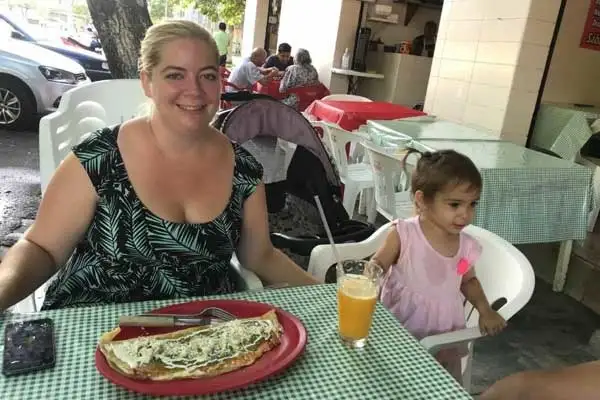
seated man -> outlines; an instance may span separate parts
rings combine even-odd
[[[278,75],[279,71],[275,68],[264,68],[260,66],[264,64],[267,54],[265,50],[261,48],[254,49],[249,58],[244,59],[237,67],[235,67],[228,78],[228,81],[236,87],[242,90],[251,90],[253,85],[257,83],[266,84],[273,78]],[[226,87],[227,92],[236,91],[236,89],[231,87]]]
[[[287,43],[282,43],[278,46],[278,50],[277,54],[268,57],[264,66],[266,68],[276,67],[279,71],[284,72],[286,68],[294,64],[294,60],[291,56],[291,46]]]

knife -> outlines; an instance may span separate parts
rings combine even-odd
[[[210,317],[200,317],[192,318],[188,317],[166,316],[155,315],[151,316],[143,316],[138,315],[134,316],[119,316],[119,326],[153,327],[168,327],[191,326],[209,326],[214,319]]]

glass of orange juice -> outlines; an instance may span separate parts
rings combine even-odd
[[[381,267],[374,262],[362,260],[348,260],[337,265],[337,287],[339,334],[342,341],[353,348],[361,348],[365,346],[369,332],[383,274]]]

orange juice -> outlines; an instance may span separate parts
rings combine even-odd
[[[339,278],[337,295],[338,299],[338,309],[339,333],[342,338],[347,341],[358,341],[367,337],[368,335],[377,298],[377,285],[367,277],[362,275],[347,274]]]

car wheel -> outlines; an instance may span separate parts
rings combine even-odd
[[[32,118],[35,110],[34,103],[31,98],[31,95],[23,84],[17,81],[10,79],[6,79],[0,78],[0,129],[5,128],[14,129],[24,127],[26,122]]]

